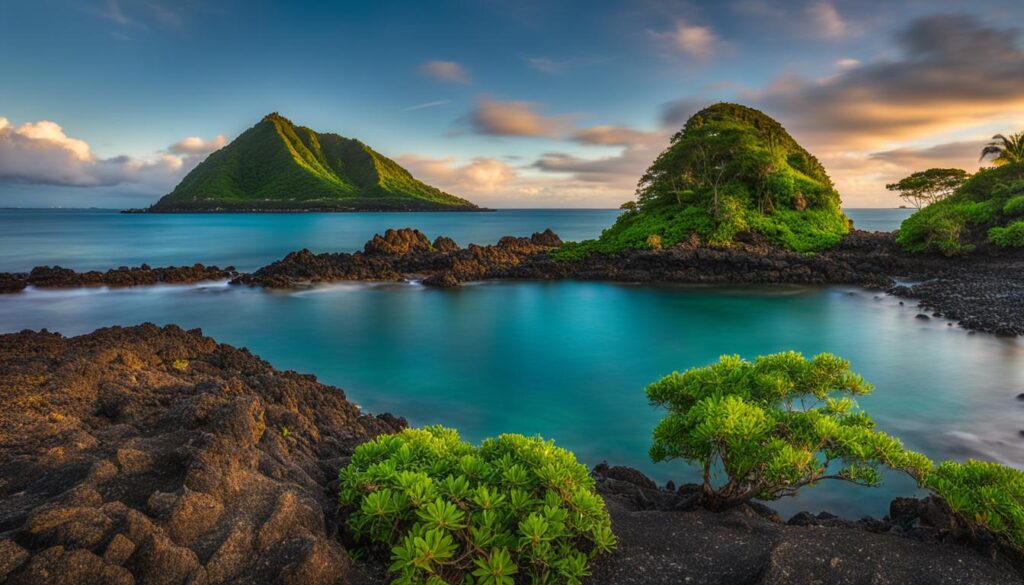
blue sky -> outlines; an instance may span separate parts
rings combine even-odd
[[[927,165],[977,168],[977,146],[993,133],[1024,129],[1024,50],[1017,27],[1024,25],[1019,0],[887,2],[871,0],[725,0],[718,2],[401,2],[371,3],[166,0],[40,0],[0,5],[3,88],[0,92],[0,206],[144,206],[154,201],[211,151],[275,110],[310,128],[359,138],[400,162],[425,181],[494,207],[610,207],[630,198],[637,178],[690,113],[717,100],[737,101],[758,107],[781,120],[827,166],[849,206],[894,206],[897,202],[883,184]]]

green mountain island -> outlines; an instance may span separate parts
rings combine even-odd
[[[841,210],[839,194],[819,161],[796,142],[778,122],[758,110],[732,103],[717,103],[693,115],[671,139],[668,148],[659,155],[639,181],[636,200],[622,205],[626,211],[598,239],[568,244],[554,254],[560,260],[574,260],[592,253],[613,253],[628,249],[660,249],[695,237],[701,244],[712,247],[729,247],[740,234],[756,234],[776,246],[800,252],[816,252],[835,245],[850,231],[850,222]]]
[[[309,128],[296,125],[277,113],[271,113],[223,148],[213,153],[185,177],[174,190],[147,210],[151,212],[239,211],[253,212],[274,211],[480,211],[475,204],[417,180],[406,169],[358,140],[331,133],[319,133]]]

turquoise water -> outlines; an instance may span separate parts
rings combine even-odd
[[[150,322],[200,328],[220,341],[246,347],[279,367],[317,374],[324,381],[345,388],[351,398],[372,412],[390,411],[407,417],[413,425],[440,423],[457,427],[472,441],[501,432],[537,433],[553,438],[591,465],[601,460],[638,467],[661,482],[697,479],[682,462],[652,465],[646,455],[651,430],[662,414],[648,406],[642,388],[668,372],[706,364],[729,352],[749,357],[793,348],[809,354],[827,351],[846,357],[877,389],[860,403],[884,429],[935,458],[979,457],[1024,466],[1024,404],[1014,397],[1024,391],[1024,342],[965,332],[940,319],[918,320],[916,309],[893,298],[854,288],[646,286],[573,282],[476,283],[449,292],[408,284],[347,284],[293,292],[272,292],[215,284],[108,289],[32,290],[0,297],[0,332],[45,328],[73,335],[110,325]],[[616,211],[523,210],[478,214],[121,215],[102,211],[0,211],[0,270],[23,270],[38,264],[57,263],[84,269],[147,262],[154,265],[206,262],[252,269],[303,246],[320,251],[358,249],[366,239],[388,227],[416,226],[430,235],[449,234],[461,243],[495,241],[504,234],[524,235],[550,227],[569,239],[594,237],[615,218]],[[885,514],[890,498],[914,491],[910,481],[893,475],[880,490],[825,484],[775,506],[784,512],[825,509],[848,516]],[[848,210],[861,229],[893,229],[907,210]]]
[[[0,332],[44,327],[70,334],[85,333],[103,325],[154,322],[200,328],[220,341],[247,347],[277,367],[315,373],[324,381],[345,388],[351,398],[372,412],[389,411],[406,416],[413,425],[440,423],[457,427],[472,441],[501,432],[537,433],[554,438],[590,465],[602,460],[638,467],[661,481],[696,479],[682,462],[652,465],[645,456],[651,431],[661,414],[645,402],[643,386],[674,370],[707,364],[726,352],[750,357],[792,348],[810,354],[827,351],[846,357],[877,389],[860,403],[884,429],[901,437],[912,447],[937,458],[977,456],[1019,465],[1024,461],[1024,439],[1017,432],[1024,427],[1024,404],[1014,398],[1024,390],[1024,344],[987,335],[971,335],[938,319],[915,320],[915,308],[853,288],[644,286],[573,282],[478,283],[450,291],[411,285],[348,284],[298,292],[270,292],[222,285],[32,291],[0,298]],[[893,476],[882,489],[869,489],[823,484],[777,506],[784,512],[825,509],[852,517],[885,514],[890,497],[912,493],[911,482]]]
[[[550,227],[565,240],[578,240],[596,237],[615,220],[617,210],[505,210],[483,213],[192,214],[125,215],[110,210],[0,210],[0,271],[26,271],[37,265],[60,265],[81,271],[147,263],[153,266],[204,264],[234,266],[243,271],[253,270],[304,247],[317,252],[350,252],[360,249],[367,240],[389,228],[416,227],[432,238],[442,234],[454,238],[460,245],[494,243],[504,235],[525,236]],[[846,210],[859,228],[892,231],[909,211],[894,209]]]

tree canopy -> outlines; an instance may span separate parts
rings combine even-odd
[[[801,488],[826,480],[839,480],[867,486],[877,485],[881,479],[878,468],[885,466],[906,471],[915,477],[925,477],[932,464],[925,456],[906,450],[898,440],[876,429],[872,419],[856,408],[854,397],[871,393],[872,387],[849,369],[849,362],[827,353],[808,359],[795,351],[757,357],[752,363],[737,356],[723,356],[716,364],[671,374],[645,389],[651,404],[667,408],[668,413],[655,429],[650,455],[655,462],[679,457],[702,468],[704,504],[711,509],[726,509],[756,498],[770,500],[793,495]]]
[[[987,157],[991,157],[992,162],[997,166],[1009,164],[1017,164],[1024,163],[1024,131],[1006,136],[1002,134],[997,134],[993,136],[991,141],[982,149],[979,160],[983,160]]]
[[[953,168],[933,168],[923,171],[916,172],[895,183],[887,184],[885,189],[898,192],[899,196],[919,209],[948,197],[969,178],[970,174],[961,169]]]

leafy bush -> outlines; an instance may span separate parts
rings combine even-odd
[[[1002,247],[1010,247],[1019,248],[1024,247],[1024,221],[1016,221],[1004,227],[994,227],[989,230],[988,235],[989,239],[996,245]]]
[[[391,547],[391,571],[397,574],[396,583],[510,585],[520,579],[539,584],[578,583],[588,574],[588,561],[615,546],[609,517],[585,467],[577,462],[572,453],[541,439],[508,434],[483,441],[478,448],[462,441],[456,431],[437,426],[380,437],[357,448],[349,465],[340,471],[340,502],[353,508],[347,523],[359,537]]]
[[[963,464],[951,461],[944,461],[932,471],[923,482],[923,486],[944,499],[959,516],[973,526],[979,526],[1006,537],[1016,545],[1024,547],[1024,472],[995,463],[970,460]]]
[[[1002,213],[1010,217],[1024,215],[1024,194],[1010,198],[1004,205]]]
[[[1013,221],[1024,213],[1024,181],[1020,180],[1021,164],[1011,164],[993,169],[983,169],[966,182],[952,196],[917,211],[903,222],[896,241],[906,250],[912,252],[937,252],[950,256],[972,251],[978,244],[991,243],[1004,247],[1021,246],[1019,235],[1012,226]]]
[[[702,467],[704,505],[712,509],[725,509],[756,498],[768,500],[794,495],[801,487],[832,479],[870,486],[880,483],[879,467],[884,465],[922,478],[932,465],[925,456],[906,450],[898,440],[876,429],[872,420],[856,408],[853,397],[871,392],[872,387],[849,369],[849,362],[825,353],[808,360],[796,351],[758,357],[753,363],[736,356],[724,356],[713,365],[670,374],[646,389],[651,404],[668,408],[668,414],[656,427],[650,454],[655,463],[678,457]],[[724,482],[715,479],[724,474]]]

